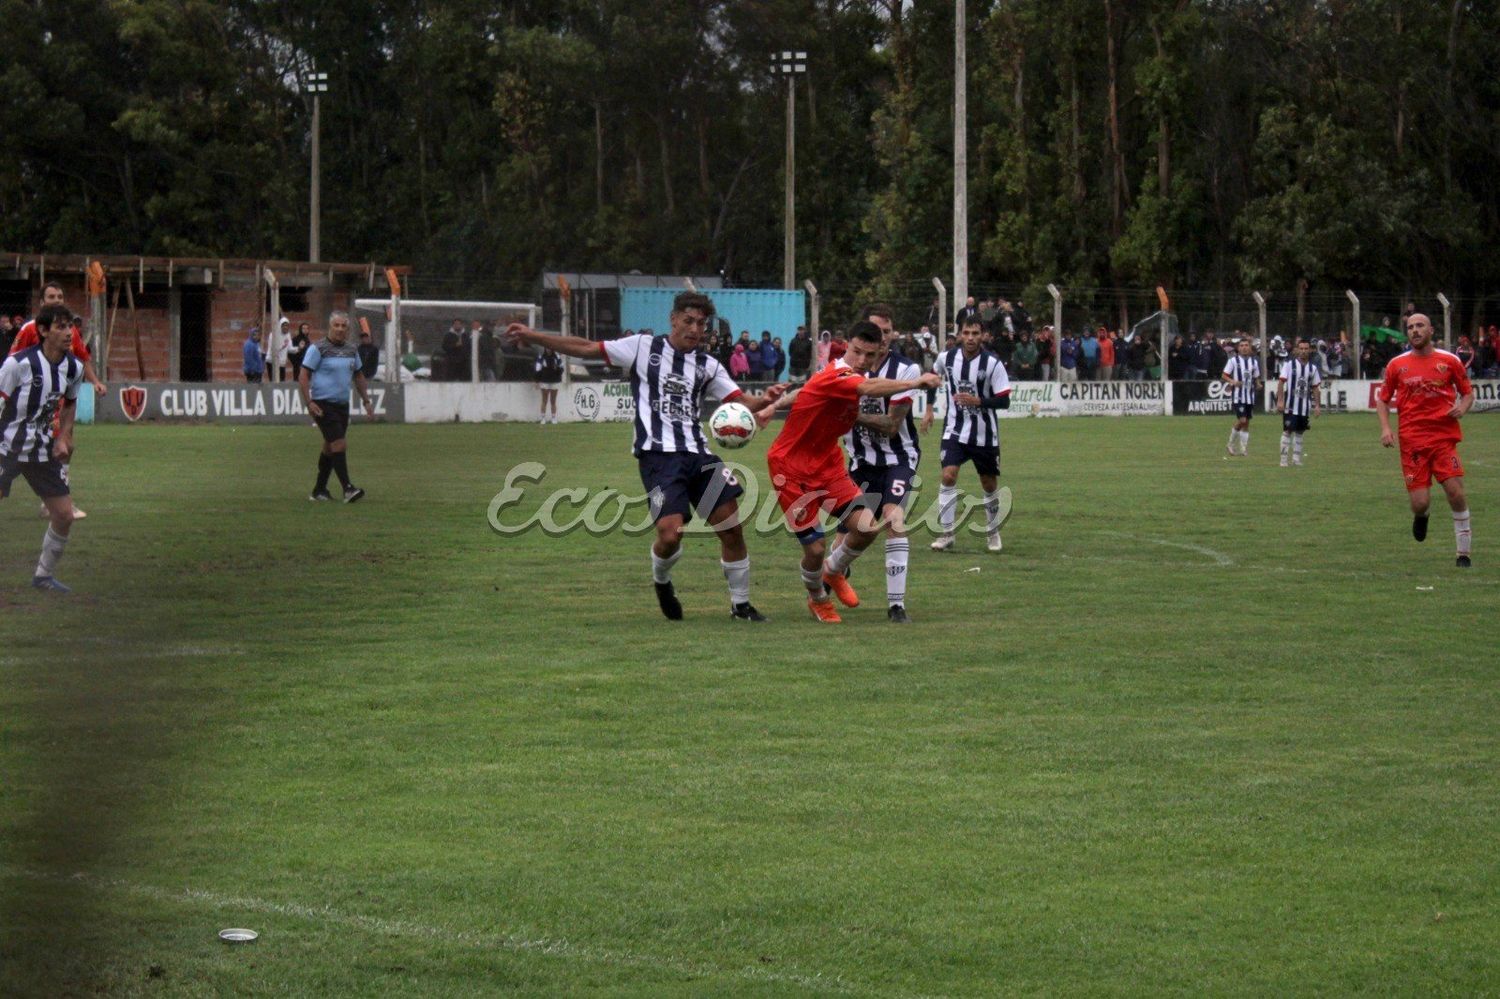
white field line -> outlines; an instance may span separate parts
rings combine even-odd
[[[1369,581],[1384,580],[1409,583],[1412,579],[1405,574],[1365,570],[1346,570],[1330,568],[1246,563],[1236,563],[1232,558],[1228,564],[1253,573],[1276,574],[1288,574],[1313,577],[1327,576],[1360,579]],[[1224,566],[1221,562],[1212,565],[1196,560],[1172,560],[1164,563],[1162,559],[1122,555],[1073,554],[1065,553],[1059,557],[1064,560],[1102,562],[1107,564],[1164,565],[1185,569],[1212,571]],[[1467,576],[1455,577],[1464,586],[1500,586],[1500,581]],[[1102,534],[1157,543],[1154,539],[1142,538],[1117,532],[1097,532]],[[1434,566],[1434,573],[1442,567]],[[1434,576],[1435,581],[1443,578]]]
[[[790,986],[809,991],[831,994],[888,996],[894,999],[927,999],[919,995],[891,992],[852,983],[839,976],[752,966],[733,968],[697,963],[684,959],[580,944],[556,937],[531,937],[518,933],[470,931],[343,912],[326,905],[308,905],[231,895],[195,888],[172,889],[83,873],[63,875],[31,870],[12,869],[14,873],[29,880],[80,883],[170,903],[194,903],[226,911],[221,920],[233,922],[246,913],[283,916],[323,924],[333,924],[380,936],[412,938],[485,950],[540,954],[574,961],[634,968],[707,980],[719,976]]]
[[[1236,564],[1234,559],[1227,555],[1214,549],[1196,544],[1155,537],[1145,536],[1113,531],[1100,532],[1109,536],[1134,540],[1165,547],[1176,548],[1193,552],[1204,555],[1214,560],[1219,567],[1231,567]]]

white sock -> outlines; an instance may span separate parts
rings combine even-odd
[[[999,490],[983,493],[983,500],[987,521],[987,532],[991,534],[997,533],[1000,527],[999,516]]]
[[[653,549],[651,553],[653,582],[658,583],[667,583],[671,581],[671,569],[682,556],[684,549],[680,546],[675,553],[665,558],[657,556]]]
[[[815,601],[822,601],[828,599],[828,594],[823,581],[823,570],[810,570],[802,568],[801,573],[804,584],[810,595]]]
[[[940,486],[939,495],[939,514],[941,527],[944,534],[952,534],[954,530],[955,517],[959,490],[956,486]]]
[[[848,569],[861,553],[846,542],[837,546],[825,561],[825,571],[835,575],[846,575]]]
[[[63,554],[68,540],[67,536],[57,534],[49,524],[44,536],[40,558],[34,575],[41,577],[49,577],[53,575],[56,566]]]
[[[1292,435],[1285,432],[1281,435],[1280,446],[1280,457],[1283,462],[1287,461],[1290,453],[1292,440]]]
[[[1293,434],[1292,451],[1294,460],[1300,463],[1303,453],[1303,434]]]
[[[748,603],[750,588],[750,564],[748,556],[738,561],[730,562],[721,560],[721,564],[727,583],[732,604]]]
[[[909,540],[905,538],[887,538],[885,546],[887,577],[887,595],[889,606],[904,605],[910,546]]]
[[[1452,513],[1458,555],[1470,555],[1472,539],[1470,511],[1466,510],[1461,513]]]
[[[1227,446],[1230,451],[1236,451],[1240,432],[1236,429],[1232,429],[1229,438]]]
[[[1248,454],[1248,447],[1250,440],[1250,433],[1248,430],[1240,431],[1241,447],[1240,449],[1242,454]]]

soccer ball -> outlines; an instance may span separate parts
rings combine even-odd
[[[755,434],[757,427],[754,417],[747,407],[737,402],[729,402],[718,407],[709,419],[709,427],[714,439],[720,446],[731,449],[738,449],[748,444]]]

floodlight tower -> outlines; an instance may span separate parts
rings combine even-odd
[[[795,215],[794,194],[795,190],[794,169],[795,142],[794,137],[795,105],[795,82],[798,76],[806,73],[807,51],[784,50],[771,54],[771,74],[785,77],[787,85],[785,176],[785,218],[783,287],[788,290],[795,290]]]
[[[328,91],[328,73],[309,71],[302,76],[302,92],[312,97],[310,213],[309,262],[320,262],[320,96]]]

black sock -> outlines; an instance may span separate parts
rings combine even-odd
[[[333,469],[343,487],[347,491],[351,486],[347,465],[346,452],[337,452],[330,456]]]
[[[319,492],[326,491],[329,475],[333,468],[332,458],[329,454],[320,453],[318,464],[318,474],[315,488],[315,492]]]

